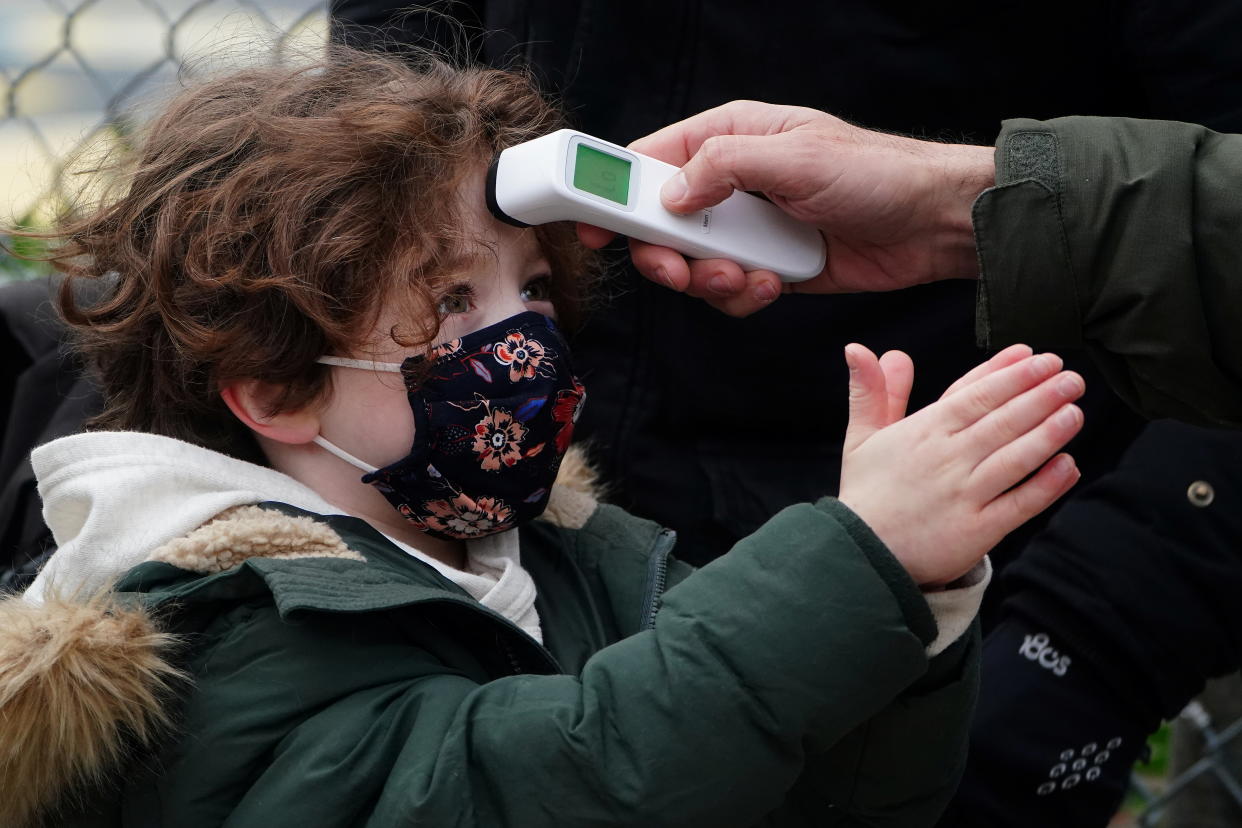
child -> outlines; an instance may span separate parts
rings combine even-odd
[[[484,210],[483,173],[496,150],[558,127],[554,113],[518,75],[339,52],[319,68],[250,70],[181,93],[151,128],[127,192],[62,229],[63,309],[97,368],[107,404],[95,430],[41,446],[32,458],[59,549],[26,595],[0,602],[0,824],[25,825],[46,817],[113,825],[815,825],[834,822],[916,825],[933,823],[960,775],[979,646],[970,624],[987,579],[986,548],[1067,490],[1077,475],[1068,456],[1045,462],[1077,431],[1081,379],[1018,345],[968,374],[935,405],[904,417],[913,370],[907,357],[849,346],[851,419],[838,498],[788,508],[716,562],[693,573],[670,557],[674,534],[595,500],[590,474],[568,446],[584,391],[559,328],[575,321],[588,262],[565,225],[521,230],[496,223]],[[102,298],[80,305],[74,284],[99,281]]]

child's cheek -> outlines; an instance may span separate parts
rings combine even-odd
[[[381,467],[400,459],[410,452],[414,436],[414,420],[407,393],[398,375],[359,370],[335,372],[334,392],[321,417],[321,433],[368,463]]]

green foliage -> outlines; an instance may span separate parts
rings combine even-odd
[[[0,236],[0,244],[8,250],[0,250],[0,284],[34,278],[49,274],[52,269],[46,262],[26,260],[10,254],[8,249],[22,257],[43,252],[37,246],[33,246],[30,240]]]
[[[1151,751],[1151,759],[1145,764],[1141,764],[1136,767],[1143,775],[1163,777],[1167,774],[1170,754],[1170,727],[1169,723],[1164,723],[1148,740],[1148,745]]]
[[[1170,753],[1170,724],[1165,721],[1157,731],[1150,736],[1147,743],[1150,751],[1150,758],[1148,762],[1137,762],[1134,767],[1134,774],[1148,790],[1158,794],[1167,783],[1167,779]],[[1133,818],[1142,813],[1148,801],[1132,786],[1121,809],[1121,813]]]
[[[12,236],[0,233],[0,284],[48,275],[53,268],[43,260],[49,249],[49,243],[41,239],[35,239],[19,236]],[[37,226],[34,213],[28,213],[18,219],[13,228],[19,230],[35,230]]]

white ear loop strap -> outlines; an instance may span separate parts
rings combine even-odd
[[[401,373],[401,363],[389,363],[328,356],[321,356],[316,362],[334,366],[397,373]],[[329,441],[320,434],[313,438],[313,442],[342,460],[367,473],[378,471],[378,467],[371,465],[347,452]]]
[[[346,367],[397,373],[401,373],[402,363],[389,363],[329,356],[322,356],[317,359],[318,363],[341,367]]]
[[[371,465],[336,446],[321,435],[317,435],[312,441],[342,460],[367,473],[372,473],[378,470],[378,467]]]

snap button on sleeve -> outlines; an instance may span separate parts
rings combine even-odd
[[[1192,483],[1188,488],[1187,493],[1187,497],[1190,503],[1195,506],[1201,508],[1209,506],[1213,502],[1215,495],[1214,488],[1206,481],[1199,480]]]

